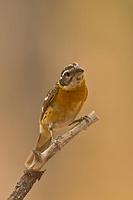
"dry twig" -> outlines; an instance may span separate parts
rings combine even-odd
[[[94,111],[93,111],[87,116],[82,117],[78,120],[77,120],[73,123],[73,127],[67,132],[57,139],[57,143],[52,143],[49,147],[48,149],[47,149],[39,155],[39,159],[36,161],[32,167],[26,170],[25,170],[23,175],[18,182],[14,190],[8,199],[9,200],[23,200],[26,195],[30,190],[35,182],[40,179],[44,171],[40,171],[41,169],[49,159],[53,156],[69,142],[77,135],[82,131],[98,120],[98,118]]]

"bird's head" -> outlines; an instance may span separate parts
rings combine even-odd
[[[59,81],[60,86],[67,90],[71,90],[77,87],[78,85],[79,87],[84,79],[84,71],[80,66],[78,63],[72,63],[74,64],[70,64],[65,67],[61,73],[61,75]]]

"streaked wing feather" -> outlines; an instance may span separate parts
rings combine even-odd
[[[59,88],[59,86],[57,82],[54,87],[48,91],[48,92],[44,100],[42,107],[42,112],[40,118],[40,122],[42,120],[45,113],[49,105],[52,101],[58,92]]]

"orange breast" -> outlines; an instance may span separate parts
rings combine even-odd
[[[83,104],[87,97],[87,90],[84,80],[83,82],[80,86],[75,89],[71,91],[63,90],[61,87],[58,92],[58,93],[54,99],[52,103],[51,108],[49,108],[50,111],[48,115],[46,120],[47,122],[49,121],[52,123],[57,124],[55,125],[59,124],[63,126],[66,124],[67,124],[71,123],[76,116],[80,110]]]
[[[58,94],[55,99],[55,103],[56,102],[64,107],[69,107],[70,109],[71,105],[73,108],[73,105],[78,103],[82,101],[83,103],[86,99],[87,95],[87,87],[86,89],[85,81],[83,81],[83,83],[79,86],[73,90],[70,91],[64,90],[61,88],[59,90]]]

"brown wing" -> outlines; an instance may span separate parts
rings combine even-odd
[[[48,91],[48,92],[44,100],[42,107],[42,112],[40,118],[40,122],[42,120],[45,113],[48,107],[58,92],[59,88],[59,86],[57,82],[54,87]]]

